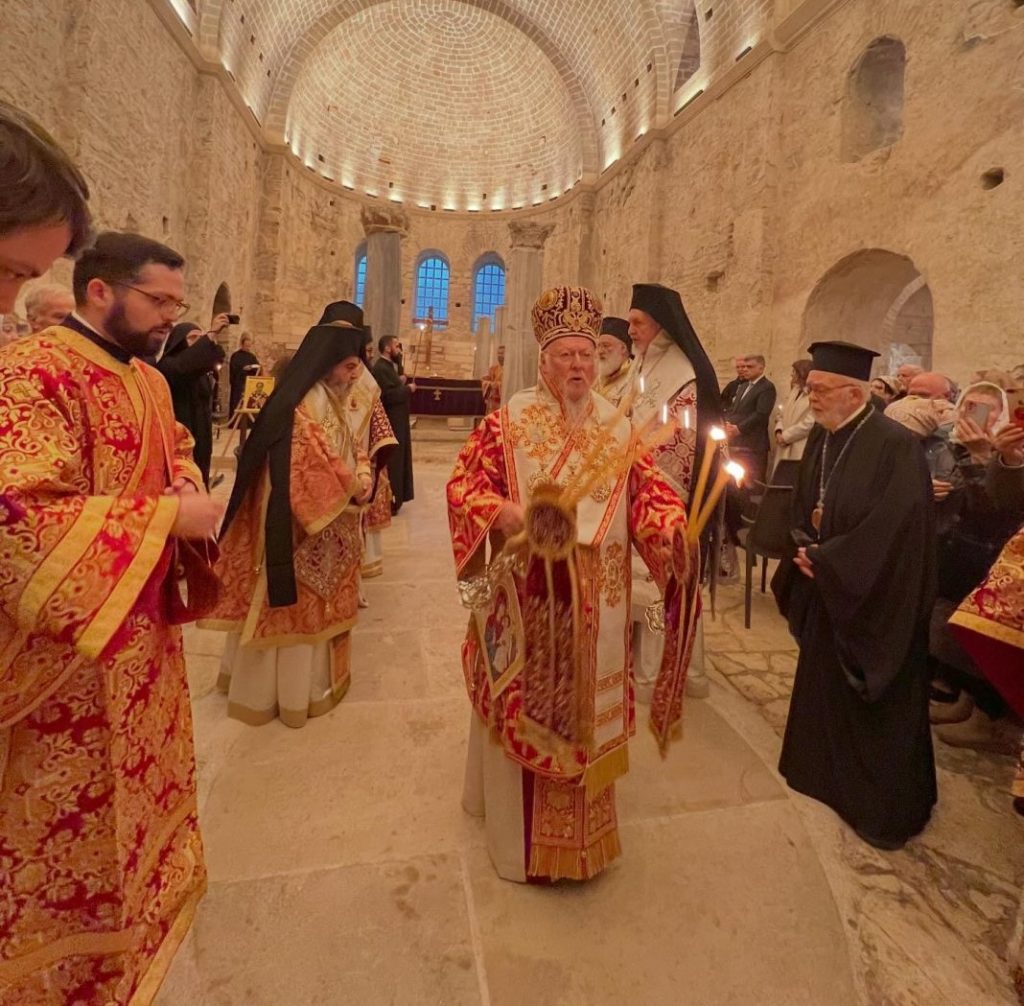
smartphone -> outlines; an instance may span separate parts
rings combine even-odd
[[[992,408],[990,404],[974,401],[969,401],[964,404],[964,409],[965,415],[978,425],[984,431]]]
[[[238,325],[240,322],[240,316],[237,314],[228,314],[227,316],[228,324],[233,325]]]
[[[1006,392],[1009,410],[1009,420],[1010,424],[1024,428],[1024,387],[1007,389]]]

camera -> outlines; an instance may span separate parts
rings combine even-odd
[[[227,320],[229,325],[238,325],[240,322],[240,315],[236,314],[227,314]]]

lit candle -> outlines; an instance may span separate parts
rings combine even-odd
[[[698,514],[701,508],[714,456],[718,449],[717,444],[725,441],[726,437],[725,431],[714,425],[710,431],[704,447],[704,451],[701,466],[696,484],[690,497],[690,514],[692,518]]]
[[[689,525],[687,533],[688,540],[694,543],[698,541],[706,526],[713,514],[730,478],[735,480],[737,485],[741,484],[745,474],[744,468],[735,461],[730,461],[721,467],[711,491],[697,515],[696,519]]]
[[[669,417],[669,407],[667,402],[662,405],[661,412],[661,421],[662,425],[667,425]]]
[[[693,429],[693,411],[691,407],[688,406],[683,409],[682,416],[682,421],[683,429],[689,431]]]

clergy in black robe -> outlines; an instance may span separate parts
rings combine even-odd
[[[818,343],[810,348],[815,361],[807,385],[817,425],[809,436],[794,501],[794,539],[803,543],[791,560],[782,562],[772,588],[801,648],[779,770],[792,788],[829,805],[870,845],[894,850],[925,827],[936,799],[936,783],[929,720],[928,625],[935,590],[933,509],[929,475],[922,451],[910,433],[873,408],[867,385],[873,352],[843,343]]]
[[[239,349],[232,353],[229,362],[229,417],[233,417],[242,399],[246,377],[258,375],[260,364],[258,357],[251,351],[252,339],[250,335],[245,334],[241,337]]]
[[[410,415],[411,389],[401,372],[401,347],[395,336],[382,336],[378,344],[378,358],[373,362],[372,373],[381,388],[383,405],[399,445],[389,455],[387,465],[394,499],[392,506],[393,512],[397,514],[403,503],[414,499]]]
[[[214,370],[225,358],[224,350],[194,323],[185,322],[175,326],[172,330],[161,358],[156,365],[167,381],[170,389],[176,419],[190,431],[194,440],[193,458],[203,477],[204,483],[208,488],[212,449],[212,411],[214,396]],[[190,339],[190,333],[198,333],[198,338],[194,336]]]

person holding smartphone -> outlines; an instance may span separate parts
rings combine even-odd
[[[931,718],[939,738],[950,745],[1015,754],[1020,731],[1017,722],[1007,719],[1007,704],[950,636],[945,626],[954,609],[984,579],[999,553],[1024,518],[1024,498],[1001,498],[993,492],[990,468],[1003,464],[1003,455],[1013,458],[1020,439],[1009,423],[1009,405],[1006,391],[992,382],[979,382],[966,388],[957,402],[954,427],[944,455],[935,461],[948,463],[943,471],[933,470],[933,485],[939,514],[938,565],[939,592],[933,615],[930,648],[933,665]]]
[[[225,356],[224,349],[214,340],[228,326],[230,315],[223,313],[215,317],[209,330],[204,332],[200,326],[191,322],[181,322],[172,329],[162,356],[156,365],[167,381],[170,388],[176,419],[189,430],[195,442],[194,459],[202,474],[205,487],[209,488],[212,451],[212,417],[216,369],[223,363]]]

